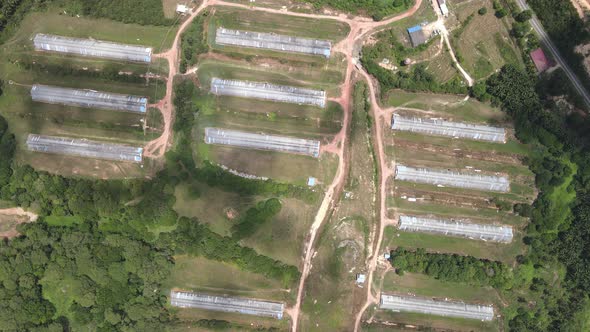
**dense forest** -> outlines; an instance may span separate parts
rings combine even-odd
[[[492,286],[496,288],[509,289],[512,285],[512,272],[510,268],[501,262],[479,259],[469,256],[463,256],[455,254],[449,254],[427,253],[422,247],[413,252],[400,247],[392,251],[390,260],[399,275],[405,271],[425,274],[440,280],[465,283],[480,286]]]
[[[541,84],[535,74],[509,65],[487,80],[478,95],[484,98],[489,98],[513,118],[518,138],[531,147],[531,155],[527,161],[536,175],[536,182],[540,192],[530,211],[531,221],[524,241],[529,247],[527,254],[517,258],[519,264],[515,273],[526,270],[535,270],[534,277],[521,284],[521,291],[525,292],[515,316],[510,321],[510,329],[514,331],[579,331],[583,322],[579,314],[587,310],[587,294],[590,290],[590,270],[588,266],[590,259],[590,238],[586,229],[590,219],[590,202],[587,195],[590,189],[590,159],[588,149],[590,141],[586,132],[589,124],[587,119],[574,112],[565,112],[552,96],[558,93],[571,93],[571,89],[561,87],[552,81],[562,81],[560,72],[543,78],[547,81]],[[560,285],[555,284],[553,272],[563,266],[567,272]]]
[[[318,10],[326,5],[335,9],[351,13],[365,13],[376,20],[380,20],[387,16],[403,11],[413,5],[415,0],[392,0],[388,1],[378,0],[298,0],[313,4]]]

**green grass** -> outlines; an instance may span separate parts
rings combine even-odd
[[[246,246],[254,248],[259,253],[281,261],[287,264],[298,266],[301,261],[301,254],[308,235],[310,226],[313,222],[318,206],[318,205],[309,205],[295,199],[281,199],[283,207],[280,212],[254,234],[248,238],[242,240],[242,243]]]
[[[487,242],[463,238],[421,233],[403,232],[393,229],[393,236],[389,237],[384,242],[384,246],[391,249],[396,247],[413,248],[425,248],[429,251],[435,252],[454,253],[473,256],[479,258],[484,258],[501,261],[511,265],[514,261],[517,255],[523,253],[524,249],[524,245],[522,242],[522,235],[516,230],[513,241],[509,244]]]
[[[485,332],[500,331],[498,324],[498,320],[491,322],[483,322],[475,320],[456,318],[442,317],[423,314],[405,313],[396,313],[389,311],[379,310],[375,317],[377,320],[393,322],[416,326],[424,327],[428,329],[448,331],[474,331]]]
[[[522,64],[516,52],[516,45],[512,40],[506,23],[509,18],[499,19],[494,16],[494,11],[492,7],[492,1],[488,0],[476,0],[457,4],[451,11],[456,13],[459,17],[466,17],[472,14],[474,15],[469,25],[459,36],[453,35],[454,39],[453,44],[457,46],[457,52],[461,54],[463,60],[462,64],[467,72],[476,80],[484,79],[492,74],[506,63],[518,65]],[[476,13],[481,7],[486,7],[488,11],[487,15],[480,15]]]
[[[560,186],[554,188],[549,197],[549,201],[552,202],[551,216],[548,217],[549,220],[554,220],[555,225],[561,225],[570,216],[570,205],[576,200],[576,191],[571,186],[578,169],[578,165],[567,159],[563,159],[562,161],[571,168],[572,172],[564,181]]]
[[[209,89],[211,78],[216,77],[228,79],[247,80],[253,81],[270,82],[283,85],[300,86],[318,89],[329,89],[340,83],[344,79],[342,70],[323,70],[320,68],[307,67],[290,70],[286,70],[280,66],[278,69],[269,69],[262,67],[257,67],[249,66],[239,63],[220,62],[215,60],[204,60],[199,63],[199,69],[197,73],[203,89]]]
[[[82,223],[83,221],[80,217],[76,216],[49,216],[44,218],[44,220],[48,225],[53,226],[72,226],[76,224]]]
[[[347,24],[328,19],[319,19],[300,17],[277,15],[273,13],[255,12],[247,10],[231,8],[216,7],[215,19],[218,26],[233,29],[244,29],[259,32],[269,32],[294,36],[323,39],[335,41],[343,39],[349,33],[349,27]]]
[[[459,149],[469,151],[481,151],[486,152],[493,151],[497,153],[508,154],[520,156],[528,156],[531,152],[529,147],[511,139],[505,144],[466,140],[457,140],[452,138],[432,136],[428,136],[409,132],[396,131],[394,134],[396,138],[420,143],[424,143],[451,149]]]
[[[482,103],[471,98],[465,102],[464,96],[424,93],[419,93],[407,92],[399,90],[392,90],[383,95],[383,103],[388,106],[416,108],[439,113],[453,121],[459,121],[494,124],[506,124],[510,123],[509,119],[497,108],[492,107],[488,104]]]
[[[104,19],[96,19],[81,17],[72,17],[65,15],[61,15],[56,9],[51,9],[46,12],[34,12],[25,17],[22,23],[20,29],[12,39],[2,46],[3,48],[15,46],[15,40],[27,40],[37,33],[55,34],[59,35],[82,38],[91,38],[122,43],[142,45],[154,48],[154,52],[157,53],[171,47],[177,27],[151,26],[144,26],[136,24],[126,24]]]
[[[244,271],[230,264],[213,261],[198,257],[176,256],[174,266],[170,275],[163,286],[162,295],[168,296],[171,289],[178,289],[201,292],[211,294],[226,295],[292,303],[296,294],[293,290],[283,289],[280,282],[265,277],[259,274]],[[287,318],[280,321],[248,315],[193,309],[170,308],[182,326],[186,326],[201,319],[213,319],[226,320],[234,324],[245,326],[267,327],[273,326],[284,328],[290,323]]]
[[[497,305],[501,303],[498,297],[498,293],[491,287],[482,287],[466,285],[461,283],[442,281],[423,274],[406,273],[402,276],[398,275],[392,270],[385,275],[382,292],[393,292],[401,294],[411,293],[420,296],[440,298],[447,298],[455,300],[470,302],[494,304]]]
[[[400,198],[396,198],[394,204],[398,211],[411,215],[420,214],[431,214],[455,219],[460,218],[467,218],[479,222],[488,223],[491,221],[495,221],[499,223],[517,226],[523,226],[527,221],[527,219],[508,212],[505,212],[490,208],[462,208],[454,206],[439,204],[410,202]]]
[[[149,84],[112,81],[96,77],[76,77],[65,75],[50,74],[41,70],[28,70],[19,63],[32,61],[38,64],[92,71],[101,70],[106,66],[116,65],[119,70],[140,73],[150,71],[164,76],[168,70],[166,62],[159,59],[148,65],[60,55],[34,52],[31,40],[35,33],[48,33],[76,37],[93,38],[119,42],[151,46],[157,49],[170,47],[172,39],[162,44],[170,28],[143,26],[113,22],[108,20],[70,17],[50,9],[46,12],[35,12],[27,15],[18,31],[8,42],[0,47],[0,78],[17,84],[6,84],[3,94],[0,98],[0,112],[7,119],[20,147],[16,157],[19,162],[28,163],[39,169],[68,176],[87,176],[103,178],[119,178],[140,177],[152,172],[154,164],[147,160],[142,169],[141,165],[26,152],[22,147],[26,136],[31,133],[82,138],[141,146],[160,135],[163,126],[162,117],[158,110],[150,109],[147,115],[37,103],[30,100],[30,85],[35,83],[144,96],[154,103],[165,95],[166,89],[164,81],[152,79]],[[142,127],[144,119],[150,128],[145,132]]]
[[[245,211],[257,201],[257,197],[247,197],[241,196],[235,193],[227,192],[203,184],[197,187],[202,194],[199,198],[191,198],[188,192],[188,188],[185,184],[177,186],[175,191],[176,201],[173,209],[182,216],[198,218],[200,222],[208,224],[211,230],[221,235],[230,235],[230,229],[233,223],[227,216],[226,213],[231,210],[235,210],[239,214]]]
[[[442,155],[434,152],[421,151],[418,155],[414,149],[396,148],[394,150],[396,160],[403,164],[405,163],[409,165],[427,167],[453,169],[464,169],[467,167],[489,172],[498,172],[507,174],[513,183],[516,178],[522,181],[527,178],[526,184],[530,185],[534,185],[534,175],[528,167],[522,165],[488,161],[489,160],[481,160],[466,158],[462,158]]]
[[[290,293],[283,289],[280,282],[272,279],[267,278],[261,275],[241,270],[230,264],[210,260],[200,257],[177,256],[175,259],[175,264],[169,277],[166,281],[164,287],[166,292],[174,288],[186,290],[199,291],[215,294],[223,294],[283,301],[287,300],[291,297]]]

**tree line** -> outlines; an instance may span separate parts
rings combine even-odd
[[[479,286],[490,286],[502,289],[509,289],[512,285],[512,272],[510,268],[501,262],[484,259],[479,259],[469,256],[463,256],[455,254],[450,254],[428,253],[423,247],[412,251],[399,247],[391,251],[390,261],[397,273],[402,275],[405,271],[425,274],[439,280],[464,283]]]
[[[564,93],[567,97],[573,91],[559,72],[545,76],[539,81],[535,72],[523,70],[509,64],[475,89],[479,99],[489,99],[513,118],[517,137],[532,148],[527,162],[536,176],[536,184],[540,192],[532,207],[515,206],[515,210],[524,211],[532,217],[524,241],[529,247],[527,254],[517,257],[518,265],[515,273],[528,269],[540,271],[557,269],[561,264],[567,272],[559,287],[551,277],[535,276],[519,286],[524,295],[519,298],[518,309],[510,319],[509,328],[515,331],[556,331],[579,330],[580,326],[576,315],[587,308],[586,294],[590,291],[590,270],[586,267],[590,259],[590,253],[584,249],[590,247],[590,238],[584,228],[589,222],[590,201],[587,195],[590,189],[590,158],[588,152],[590,140],[587,131],[589,121],[575,112],[564,111],[562,104],[555,103],[554,93]],[[536,304],[531,307],[531,300]]]
[[[338,10],[356,14],[365,13],[373,18],[373,19],[378,21],[393,14],[401,12],[413,5],[415,0],[393,0],[389,1],[375,0],[298,0],[312,4],[316,9],[320,9],[326,6],[328,6]]]
[[[185,73],[188,68],[195,65],[198,61],[198,57],[199,55],[207,52],[209,48],[206,40],[207,36],[204,32],[204,24],[210,12],[206,11],[201,14],[202,15],[197,16],[186,31],[182,33],[181,40],[181,56],[179,68],[181,73]]]

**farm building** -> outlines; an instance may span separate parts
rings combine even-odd
[[[217,29],[215,42],[220,45],[230,45],[253,48],[266,49],[287,52],[300,53],[316,55],[322,55],[329,59],[331,52],[331,42],[326,40],[319,40],[268,33],[234,30],[221,27]]]
[[[402,116],[398,114],[394,114],[392,118],[392,123],[391,127],[393,130],[406,131],[429,135],[444,136],[462,138],[484,141],[506,143],[506,134],[504,128],[500,128],[481,125],[477,125],[454,122],[447,121],[440,119],[432,119]]]
[[[59,104],[79,107],[104,109],[142,113],[146,113],[147,109],[147,98],[143,97],[126,95],[89,90],[55,87],[35,84],[31,90],[31,96],[33,101],[54,104]]]
[[[513,234],[512,227],[508,226],[498,226],[481,224],[477,224],[460,221],[428,218],[403,215],[399,217],[399,228],[403,231],[413,232],[432,233],[451,236],[455,236],[494,242],[510,243],[513,238]]]
[[[250,315],[282,319],[284,310],[284,304],[282,303],[243,298],[212,295],[197,293],[178,291],[171,291],[171,305],[176,307],[187,308],[197,308],[201,309]]]
[[[492,306],[488,305],[484,305],[466,304],[462,302],[436,300],[429,298],[409,296],[402,296],[381,294],[380,308],[390,310],[397,312],[405,312],[434,315],[447,317],[451,317],[471,319],[475,319],[483,321],[491,321],[494,317],[494,310]]]
[[[214,128],[205,128],[205,143],[210,144],[225,145],[258,150],[274,151],[288,153],[307,155],[318,158],[320,150],[320,141],[309,140],[291,137],[260,134],[237,131],[233,130]]]
[[[35,35],[33,40],[36,51],[48,51],[75,55],[128,61],[149,63],[151,62],[152,48],[141,46],[121,44],[91,39],[83,39],[44,34],[39,33]]]
[[[190,12],[190,8],[187,6],[183,4],[177,4],[176,11],[178,13],[182,14],[186,14]]]
[[[213,77],[211,81],[211,92],[216,95],[220,95],[258,99],[297,104],[312,105],[324,108],[326,103],[326,95],[325,91],[288,86],[277,85],[263,82],[242,81],[221,79]]]
[[[421,25],[417,25],[407,29],[410,39],[411,43],[413,47],[416,47],[423,44],[427,42],[428,38],[428,37],[425,33]]]
[[[441,13],[444,17],[447,17],[449,15],[449,11],[448,7],[446,3],[446,0],[437,0]]]
[[[542,48],[538,48],[530,53],[530,55],[538,72],[541,73],[545,71],[551,67],[552,65],[550,61],[546,56]]]
[[[488,191],[507,192],[510,190],[510,184],[507,177],[501,176],[491,176],[475,174],[468,174],[443,170],[407,167],[402,165],[396,165],[395,179],[402,181],[406,181],[441,186]]]
[[[116,144],[105,143],[83,139],[76,139],[61,137],[46,136],[30,134],[27,139],[26,143],[27,147],[30,151],[54,154],[59,154],[99,159],[119,161],[142,162],[143,148]]]

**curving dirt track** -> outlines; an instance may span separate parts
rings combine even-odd
[[[165,97],[153,106],[159,109],[163,115],[164,123],[164,129],[162,135],[158,138],[147,143],[144,149],[144,156],[152,158],[162,158],[171,143],[173,116],[173,111],[172,97],[174,76],[179,73],[179,58],[180,40],[182,33],[203,10],[210,5],[209,1],[205,0],[202,3],[179,28],[174,40],[172,47],[166,52],[154,55],[157,58],[163,58],[167,60],[169,67],[169,74],[166,83],[166,93]]]

